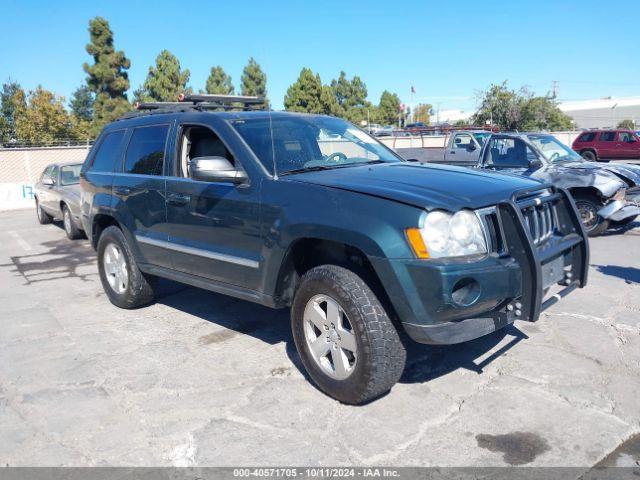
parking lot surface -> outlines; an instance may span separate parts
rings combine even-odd
[[[602,461],[619,465],[637,465],[640,411],[640,222],[591,241],[590,284],[544,312],[537,323],[520,322],[495,334],[458,346],[436,347],[411,344],[404,376],[388,395],[363,407],[345,406],[321,394],[305,378],[290,335],[288,310],[277,311],[198,289],[163,282],[156,304],[129,312],[112,306],[103,292],[97,273],[95,254],[86,240],[68,241],[59,225],[38,226],[34,211],[0,212],[0,464],[13,466],[172,465],[359,465],[476,466],[483,465],[578,466],[587,468]]]

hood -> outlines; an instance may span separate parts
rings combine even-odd
[[[531,177],[539,180],[548,182],[563,188],[586,187],[594,187],[601,191],[605,197],[611,196],[621,188],[627,186],[640,185],[640,168],[634,165],[620,164],[603,164],[585,161],[583,162],[568,162],[548,164],[544,167],[531,173]]]
[[[420,164],[411,162],[402,162],[345,167],[337,169],[294,174],[283,178],[287,180],[331,187],[380,197],[427,209],[440,208],[454,211],[463,208],[470,208],[474,209],[494,205],[503,200],[510,198],[516,190],[538,187],[542,185],[537,181],[513,175],[490,173],[459,167]]]

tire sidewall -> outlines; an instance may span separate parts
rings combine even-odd
[[[348,403],[357,403],[357,397],[364,393],[368,384],[372,361],[370,341],[365,328],[363,316],[356,306],[349,292],[335,282],[331,282],[328,276],[318,274],[303,282],[296,293],[291,312],[291,317],[293,337],[302,362],[310,377],[321,389],[340,401]],[[354,370],[346,379],[340,380],[335,379],[326,374],[313,358],[306,341],[304,330],[304,310],[309,300],[314,296],[319,294],[324,294],[334,299],[346,313],[356,338],[357,352],[357,360]]]
[[[68,238],[72,240],[76,237],[77,234],[75,230],[72,216],[70,211],[68,207],[64,205],[62,210],[63,220],[63,224],[65,232]],[[67,222],[66,217],[69,217],[69,227],[67,230]]]
[[[608,229],[609,221],[597,215],[598,220],[595,226],[590,229],[583,225],[589,237],[593,237],[597,236],[601,234]],[[579,211],[579,203],[589,203],[595,210],[597,213],[599,205],[597,201],[588,197],[581,197],[579,196],[575,198],[576,207]]]
[[[597,156],[593,151],[588,150],[584,152],[580,155],[586,160],[595,162],[598,161],[598,157]]]
[[[108,227],[99,237],[97,249],[98,266],[100,278],[103,288],[110,301],[115,305],[121,308],[131,308],[131,303],[130,299],[133,282],[133,267],[132,263],[133,259],[129,248],[125,238],[120,229],[116,227]],[[106,277],[106,273],[104,269],[104,252],[107,246],[112,243],[115,244],[125,256],[128,276],[127,288],[123,293],[119,293],[113,290]]]

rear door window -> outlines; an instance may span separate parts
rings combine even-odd
[[[615,132],[604,132],[600,134],[600,141],[608,142],[612,142],[615,140],[615,136],[616,136]]]
[[[113,173],[115,170],[115,163],[121,159],[121,147],[125,132],[125,130],[119,130],[106,134],[103,140],[99,145],[90,169],[93,172],[104,172]]]
[[[627,132],[620,132],[619,135],[619,141],[622,142],[629,142],[633,141],[633,137],[631,133]]]
[[[127,150],[125,158],[124,169],[125,173],[159,176],[163,175],[163,169],[165,153],[166,143],[169,130],[169,125],[151,125],[153,126],[136,127],[133,132]]]

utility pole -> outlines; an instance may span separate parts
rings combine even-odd
[[[552,83],[552,99],[556,99],[557,97],[558,92],[559,88],[559,81],[555,80],[553,80]]]

